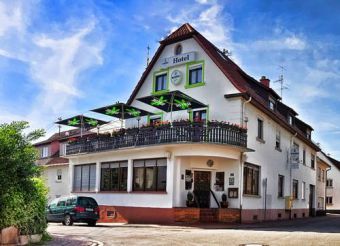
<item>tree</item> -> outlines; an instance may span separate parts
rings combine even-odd
[[[43,136],[45,132],[41,129],[25,134],[25,130],[29,127],[29,123],[21,121],[22,122],[13,122],[9,124],[1,124],[0,127],[0,228],[2,228],[13,225],[28,233],[31,232],[41,233],[46,228],[46,224],[44,214],[44,210],[46,203],[46,189],[43,184],[39,179],[42,170],[35,163],[38,156],[37,151],[31,142]]]

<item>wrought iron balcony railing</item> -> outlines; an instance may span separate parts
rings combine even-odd
[[[88,153],[104,151],[118,149],[128,147],[132,147],[154,145],[165,144],[188,143],[208,143],[232,145],[247,148],[247,130],[233,125],[225,124],[212,124],[207,126],[200,124],[185,124],[183,125],[174,123],[173,126],[154,126],[128,129],[117,132],[112,135],[100,135],[93,137],[84,137],[70,143],[67,147],[66,151],[67,155],[71,155],[81,153]]]

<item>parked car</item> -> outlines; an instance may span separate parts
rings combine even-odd
[[[47,222],[60,222],[64,225],[70,226],[75,222],[83,222],[88,223],[89,226],[95,226],[97,221],[99,218],[99,207],[95,199],[91,197],[77,196],[69,196],[55,199],[47,206],[46,213]]]

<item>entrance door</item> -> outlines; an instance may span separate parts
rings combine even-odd
[[[194,193],[198,201],[199,205],[199,207],[204,208],[209,208],[210,206],[210,191],[211,177],[211,173],[208,171],[195,171],[194,174]]]
[[[309,216],[313,216],[315,215],[314,200],[315,187],[314,185],[310,185],[309,203]]]

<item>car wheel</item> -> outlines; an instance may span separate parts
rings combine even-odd
[[[73,223],[71,216],[67,214],[67,215],[64,216],[64,221],[62,223],[64,224],[62,225],[71,226]]]
[[[88,226],[96,226],[96,221],[89,221],[88,224]]]

